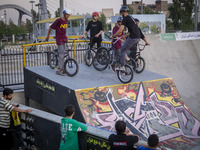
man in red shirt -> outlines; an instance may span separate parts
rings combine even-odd
[[[122,22],[123,18],[121,17],[119,17],[117,21],[117,25],[113,28],[112,33],[113,35],[119,30],[121,25],[122,25]],[[117,39],[113,39],[113,43],[115,43],[114,46],[115,50],[119,51],[121,49],[122,45],[123,39],[119,40],[116,42]],[[124,31],[123,31],[115,38],[119,38],[123,37],[124,33]]]
[[[66,75],[64,67],[64,53],[66,48],[65,45],[67,42],[66,30],[67,28],[68,18],[70,17],[71,11],[69,10],[65,10],[64,8],[63,13],[63,17],[58,19],[50,26],[47,37],[46,36],[46,41],[50,40],[49,39],[50,34],[52,29],[56,30],[56,43],[58,46],[58,52],[59,56],[58,61],[58,69],[56,73],[59,75]]]

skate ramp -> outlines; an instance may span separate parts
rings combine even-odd
[[[188,105],[191,110],[199,116],[200,116],[200,80],[200,40],[173,41],[161,41],[160,36],[158,35],[146,35],[147,40],[148,40],[151,45],[145,48],[146,49],[142,52],[142,56],[145,58],[146,64],[146,69],[169,77],[172,77],[180,93],[180,95],[184,100],[184,102]]]
[[[84,119],[86,123],[91,125],[105,129],[111,131],[115,131],[114,126],[116,121],[123,119],[132,133],[137,134],[141,137],[141,139],[146,141],[149,135],[155,133],[159,136],[160,141],[167,147],[174,149],[191,149],[199,145],[200,141],[200,121],[198,117],[189,109],[180,96],[174,82],[173,82],[172,78],[165,78],[156,80],[130,83],[126,85],[115,85],[85,89],[75,90],[75,92],[80,109]]]

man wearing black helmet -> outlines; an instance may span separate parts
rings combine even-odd
[[[120,28],[112,37],[113,38],[117,37],[124,29],[126,27],[128,28],[129,36],[127,40],[125,42],[122,48],[121,49],[121,54],[120,61],[121,65],[118,69],[117,67],[116,70],[125,70],[125,60],[126,54],[128,50],[132,49],[133,46],[138,43],[141,37],[140,31],[138,26],[135,21],[133,17],[129,16],[128,12],[129,10],[129,8],[125,5],[123,5],[120,10],[120,14],[124,17],[123,18],[122,24]]]

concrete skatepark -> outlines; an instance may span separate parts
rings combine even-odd
[[[200,45],[199,40],[187,41],[161,41],[159,36],[155,35],[148,35],[147,38],[151,46],[146,48],[142,55],[146,61],[146,71],[142,74],[135,75],[133,82],[137,82],[127,86],[127,87],[132,87],[128,90],[136,91],[125,96],[123,94],[121,97],[117,96],[118,100],[124,98],[126,102],[130,99],[137,95],[144,89],[143,92],[146,93],[146,97],[148,97],[148,90],[155,94],[160,95],[161,100],[158,97],[158,101],[167,101],[169,102],[165,105],[170,105],[174,101],[178,103],[181,102],[182,105],[185,106],[183,111],[178,110],[178,114],[176,105],[169,106],[169,108],[173,108],[174,112],[171,117],[173,124],[168,123],[164,125],[166,125],[173,129],[175,135],[171,134],[166,143],[165,142],[166,138],[164,135],[161,141],[164,142],[165,146],[169,147],[173,149],[182,149],[183,147],[186,149],[199,149],[199,142],[200,144],[199,136],[200,132],[199,128],[200,124],[199,122],[200,110],[200,97],[199,87],[200,79],[200,51],[199,47]],[[86,120],[88,119],[85,115],[87,109],[82,109],[81,99],[80,96],[88,97],[88,94],[83,95],[79,94],[85,92],[91,95],[98,91],[97,89],[104,90],[105,94],[104,96],[107,95],[107,102],[109,99],[109,92],[112,96],[113,89],[113,85],[115,85],[122,89],[127,90],[126,86],[120,85],[120,83],[117,79],[116,75],[107,71],[99,73],[97,79],[102,78],[96,85],[92,83],[92,80],[95,81],[95,77],[87,79],[86,81],[79,82],[80,84],[77,88],[74,84],[74,88],[79,107],[81,108],[81,114],[83,115],[85,122],[90,124],[92,120]],[[184,111],[188,119],[183,119],[182,126],[177,125],[175,121],[180,120],[181,116],[177,115]],[[164,95],[163,94],[160,87],[164,83],[169,86],[167,88],[172,90],[169,95],[164,92]],[[147,129],[149,133],[158,132],[154,129],[152,129],[140,126],[140,131],[143,130],[143,133],[147,133]],[[101,120],[104,119],[104,122],[112,120],[112,117],[109,118],[110,114],[108,114],[108,120],[105,120],[105,116],[99,117]],[[105,78],[110,76],[113,81],[109,82],[107,79],[106,82],[100,82]],[[55,70],[50,70],[48,67],[41,70],[47,69],[46,71],[55,75]],[[100,110],[95,113],[88,117],[94,118],[102,110]],[[87,68],[79,71],[86,71],[89,69],[93,74],[94,70],[93,68]],[[108,106],[100,104],[104,110],[109,110]],[[143,105],[148,105],[148,108],[152,108],[145,102],[139,102]],[[86,103],[84,107],[88,107],[92,103]],[[158,113],[156,116],[161,118],[163,122],[163,118]],[[183,128],[186,123],[187,125],[187,131]],[[143,138],[145,141],[145,138],[149,134],[145,134]],[[44,106],[48,103],[42,103],[38,102]],[[70,82],[73,82],[73,78],[70,78]],[[91,83],[85,82],[91,79]],[[166,99],[161,99],[163,95]],[[49,109],[55,112],[55,110],[52,110],[50,106]],[[95,104],[95,107],[98,108],[98,105]],[[92,106],[90,109],[95,110]],[[45,97],[41,97],[41,99],[45,99]],[[142,116],[139,115],[141,121]],[[134,103],[133,106],[137,106]],[[191,136],[189,132],[189,131],[191,131]],[[22,96],[24,94],[19,94]],[[152,111],[156,110],[150,109]],[[175,132],[175,127],[177,129]],[[173,131],[169,129],[168,131]],[[84,86],[87,84],[87,87]],[[128,96],[132,96],[131,98]],[[183,100],[185,103],[184,105]],[[194,112],[195,114],[191,113]]]

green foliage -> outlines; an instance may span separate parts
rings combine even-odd
[[[25,33],[31,33],[32,31],[32,24],[30,20],[28,19],[26,19],[26,23],[24,24],[23,22],[22,25],[18,26],[14,24],[12,20],[10,18],[9,23],[7,26],[3,21],[0,21],[0,39],[5,38],[3,37],[7,38],[11,38],[12,35],[15,35],[16,37],[16,41],[17,39],[17,37],[23,37],[27,34]]]
[[[169,31],[173,31],[174,29],[173,23],[171,21],[167,20],[166,21],[166,30]]]
[[[35,23],[39,21],[39,15],[35,10],[31,10],[31,11],[33,18],[33,22]]]
[[[144,22],[142,22],[142,24],[141,22],[139,26],[141,30],[146,29],[144,28],[149,28],[148,24]]]
[[[150,28],[151,32],[155,33],[159,33],[158,32],[156,25],[155,24]]]
[[[146,14],[158,14],[158,12],[153,11],[152,8],[148,7],[144,7],[143,13]]]
[[[33,25],[29,19],[26,19],[26,22],[25,27],[27,32],[30,33],[31,33],[33,29]]]
[[[130,8],[130,5],[127,5],[129,9],[129,14],[133,14],[134,10],[131,6]]]
[[[49,10],[47,10],[48,16],[48,18],[51,18],[51,15]]]
[[[55,17],[60,17],[60,8],[58,8],[55,12]]]
[[[106,16],[102,13],[101,12],[99,19],[100,22],[101,20],[103,27],[103,28],[106,32],[108,29],[108,27],[106,23]]]
[[[194,0],[182,0],[176,1],[178,0],[173,0],[173,4],[169,6],[168,11],[169,9],[170,14],[169,18],[173,19],[172,20],[172,23],[175,30],[192,30],[193,28],[193,22],[191,18],[194,4]]]

